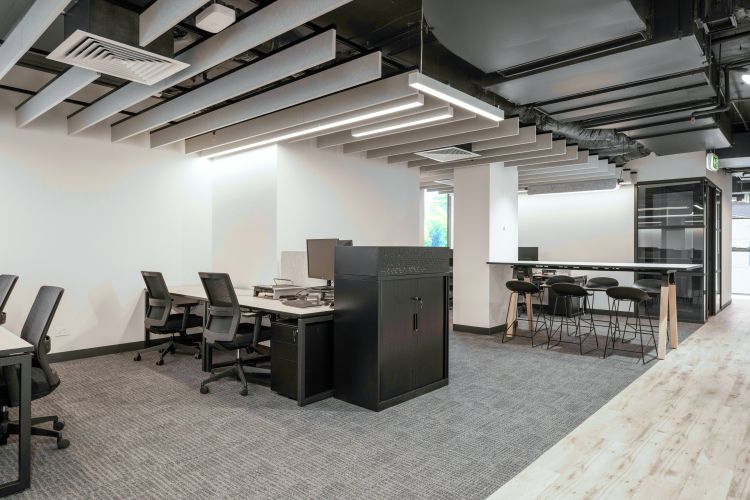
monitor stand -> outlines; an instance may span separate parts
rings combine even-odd
[[[328,295],[334,295],[334,287],[331,280],[327,280],[326,285],[322,286],[317,286],[308,288],[308,290],[321,293],[321,301],[325,301]]]

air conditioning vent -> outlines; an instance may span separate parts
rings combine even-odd
[[[147,85],[151,85],[189,66],[185,63],[80,30],[76,30],[59,46],[47,57],[52,60],[106,74]]]
[[[471,151],[471,144],[454,146],[414,153],[420,156],[439,162],[447,162],[475,157],[479,157],[480,155]]]

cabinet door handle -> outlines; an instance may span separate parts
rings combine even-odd
[[[414,313],[413,316],[413,329],[414,333],[417,333],[419,328],[419,317],[418,313]]]

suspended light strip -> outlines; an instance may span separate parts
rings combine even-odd
[[[415,72],[409,75],[409,85],[413,88],[447,102],[489,119],[496,121],[500,121],[504,119],[504,112],[487,103],[462,92],[426,76],[419,72]]]
[[[393,120],[385,123],[354,129],[350,132],[353,137],[364,137],[390,131],[397,130],[427,123],[453,118],[453,111],[450,106],[446,109],[440,109],[430,112],[423,113],[417,116]]]
[[[382,116],[412,109],[423,105],[423,100],[419,99],[404,104],[387,107],[374,111],[357,115],[348,118],[328,122],[307,128],[305,128],[249,144],[242,145],[231,149],[212,153],[200,154],[205,158],[213,158],[242,151],[260,147],[309,134],[323,131],[338,127],[372,119]]]

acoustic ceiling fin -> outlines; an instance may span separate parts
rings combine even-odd
[[[190,66],[153,85],[148,86],[134,83],[130,83],[116,90],[76,113],[68,118],[68,132],[74,134],[98,123],[164,90],[205,71],[254,47],[318,17],[351,1],[352,0],[307,0],[303,2],[296,0],[278,0],[267,5],[215,35],[177,55],[175,59]]]
[[[35,0],[26,13],[6,37],[0,48],[0,80],[4,77],[16,63],[31,47],[61,13],[70,0]]]

